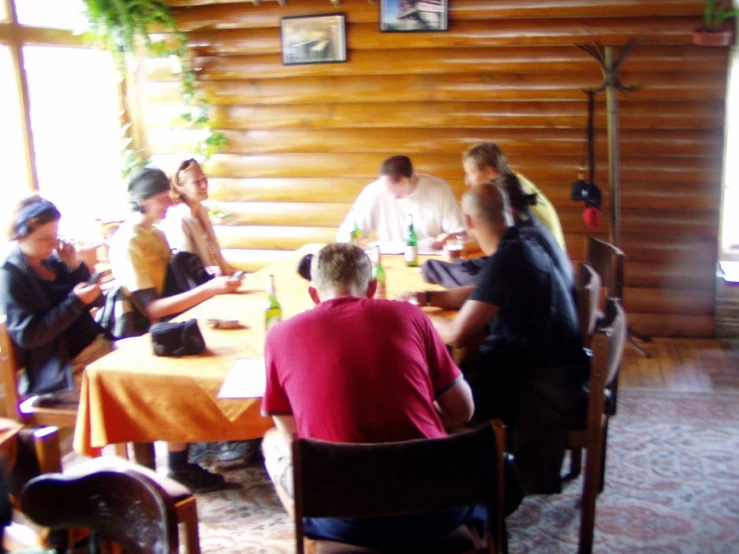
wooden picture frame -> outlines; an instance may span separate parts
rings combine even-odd
[[[385,32],[442,32],[448,30],[448,0],[380,0],[380,31]]]
[[[347,61],[345,14],[328,14],[324,15],[282,17],[280,25],[282,59],[283,65],[330,63],[342,63]]]

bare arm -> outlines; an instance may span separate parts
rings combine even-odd
[[[485,325],[496,316],[499,310],[498,306],[474,300],[467,300],[462,306],[458,314],[452,319],[436,316],[429,316],[432,322],[446,344],[456,347],[464,346],[474,339]]]
[[[146,305],[145,310],[147,317],[153,321],[157,321],[164,317],[180,313],[185,311],[218,294],[232,292],[239,288],[241,280],[227,277],[217,277],[197,287],[188,291],[173,296],[162,298],[157,298]]]
[[[474,289],[473,285],[445,290],[406,292],[398,295],[395,299],[408,301],[415,297],[416,303],[420,306],[432,306],[447,309],[458,309],[463,305]],[[429,301],[427,303],[427,292]]]
[[[450,427],[458,426],[470,420],[474,412],[474,405],[470,386],[464,378],[460,377],[450,388],[437,397],[436,401],[440,409],[444,420],[445,426]]]
[[[289,444],[292,440],[293,436],[297,435],[297,428],[294,416],[290,415],[275,415],[273,418],[276,427],[283,437]]]

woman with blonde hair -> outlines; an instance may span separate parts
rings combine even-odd
[[[170,179],[170,194],[174,205],[167,213],[166,217],[159,226],[164,232],[170,245],[173,249],[195,253],[200,257],[207,270],[216,275],[231,275],[233,272],[224,259],[206,208],[201,203],[209,198],[209,183],[199,163],[194,159],[188,159],[181,163]]]

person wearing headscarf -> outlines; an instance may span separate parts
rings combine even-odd
[[[171,253],[169,244],[163,232],[155,226],[163,219],[171,205],[169,180],[161,169],[148,167],[141,169],[131,177],[128,187],[133,212],[115,233],[110,242],[109,258],[113,275],[133,301],[134,305],[152,322],[183,312],[216,295],[236,291],[242,282],[237,278],[218,276],[190,290],[170,296],[165,296],[165,284]],[[169,455],[169,476],[185,485],[194,492],[207,492],[223,487],[224,477],[188,461],[188,443],[168,443]]]
[[[91,276],[90,269],[79,260],[74,244],[59,239],[58,233],[61,214],[53,203],[36,194],[20,201],[12,217],[9,231],[10,249],[0,268],[0,309],[5,313],[7,330],[18,351],[19,360],[25,371],[19,382],[19,393],[23,396],[42,395],[40,400],[47,403],[60,402],[72,402],[77,401],[82,368],[87,364],[111,350],[111,343],[90,315],[90,310],[101,295],[100,285],[88,281]]]
[[[133,214],[124,222],[111,239],[109,257],[113,275],[131,297],[135,305],[152,322],[183,312],[216,295],[235,291],[240,285],[240,280],[223,276],[216,277],[188,291],[170,296],[164,296],[167,271],[171,255],[170,246],[165,234],[156,226],[163,220],[172,204],[169,180],[161,169],[147,167],[138,171],[129,181],[128,191],[132,204]]]

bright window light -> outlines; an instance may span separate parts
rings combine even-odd
[[[22,118],[17,88],[15,84],[14,70],[9,46],[0,45],[0,80],[3,84],[0,88],[0,150],[3,154],[2,169],[3,176],[0,182],[0,189],[3,200],[0,212],[0,244],[6,241],[6,231],[10,215],[18,200],[31,192],[31,186],[28,177],[25,153],[20,139]]]
[[[111,55],[105,51],[75,48],[34,46],[23,48],[29,86],[31,123],[40,193],[55,203],[62,213],[60,229],[65,235],[82,241],[96,228],[95,219],[112,220],[120,218],[125,211],[125,185],[121,175],[121,148],[119,114],[120,109],[117,83],[119,79]]]
[[[724,185],[722,209],[721,247],[722,245],[721,259],[739,260],[739,160],[735,154],[739,151],[739,53],[734,52],[732,56],[728,85],[728,91],[726,103],[727,113],[726,117]]]
[[[80,31],[87,27],[87,21],[84,15],[84,5],[83,0],[15,0],[16,11],[19,25]]]

